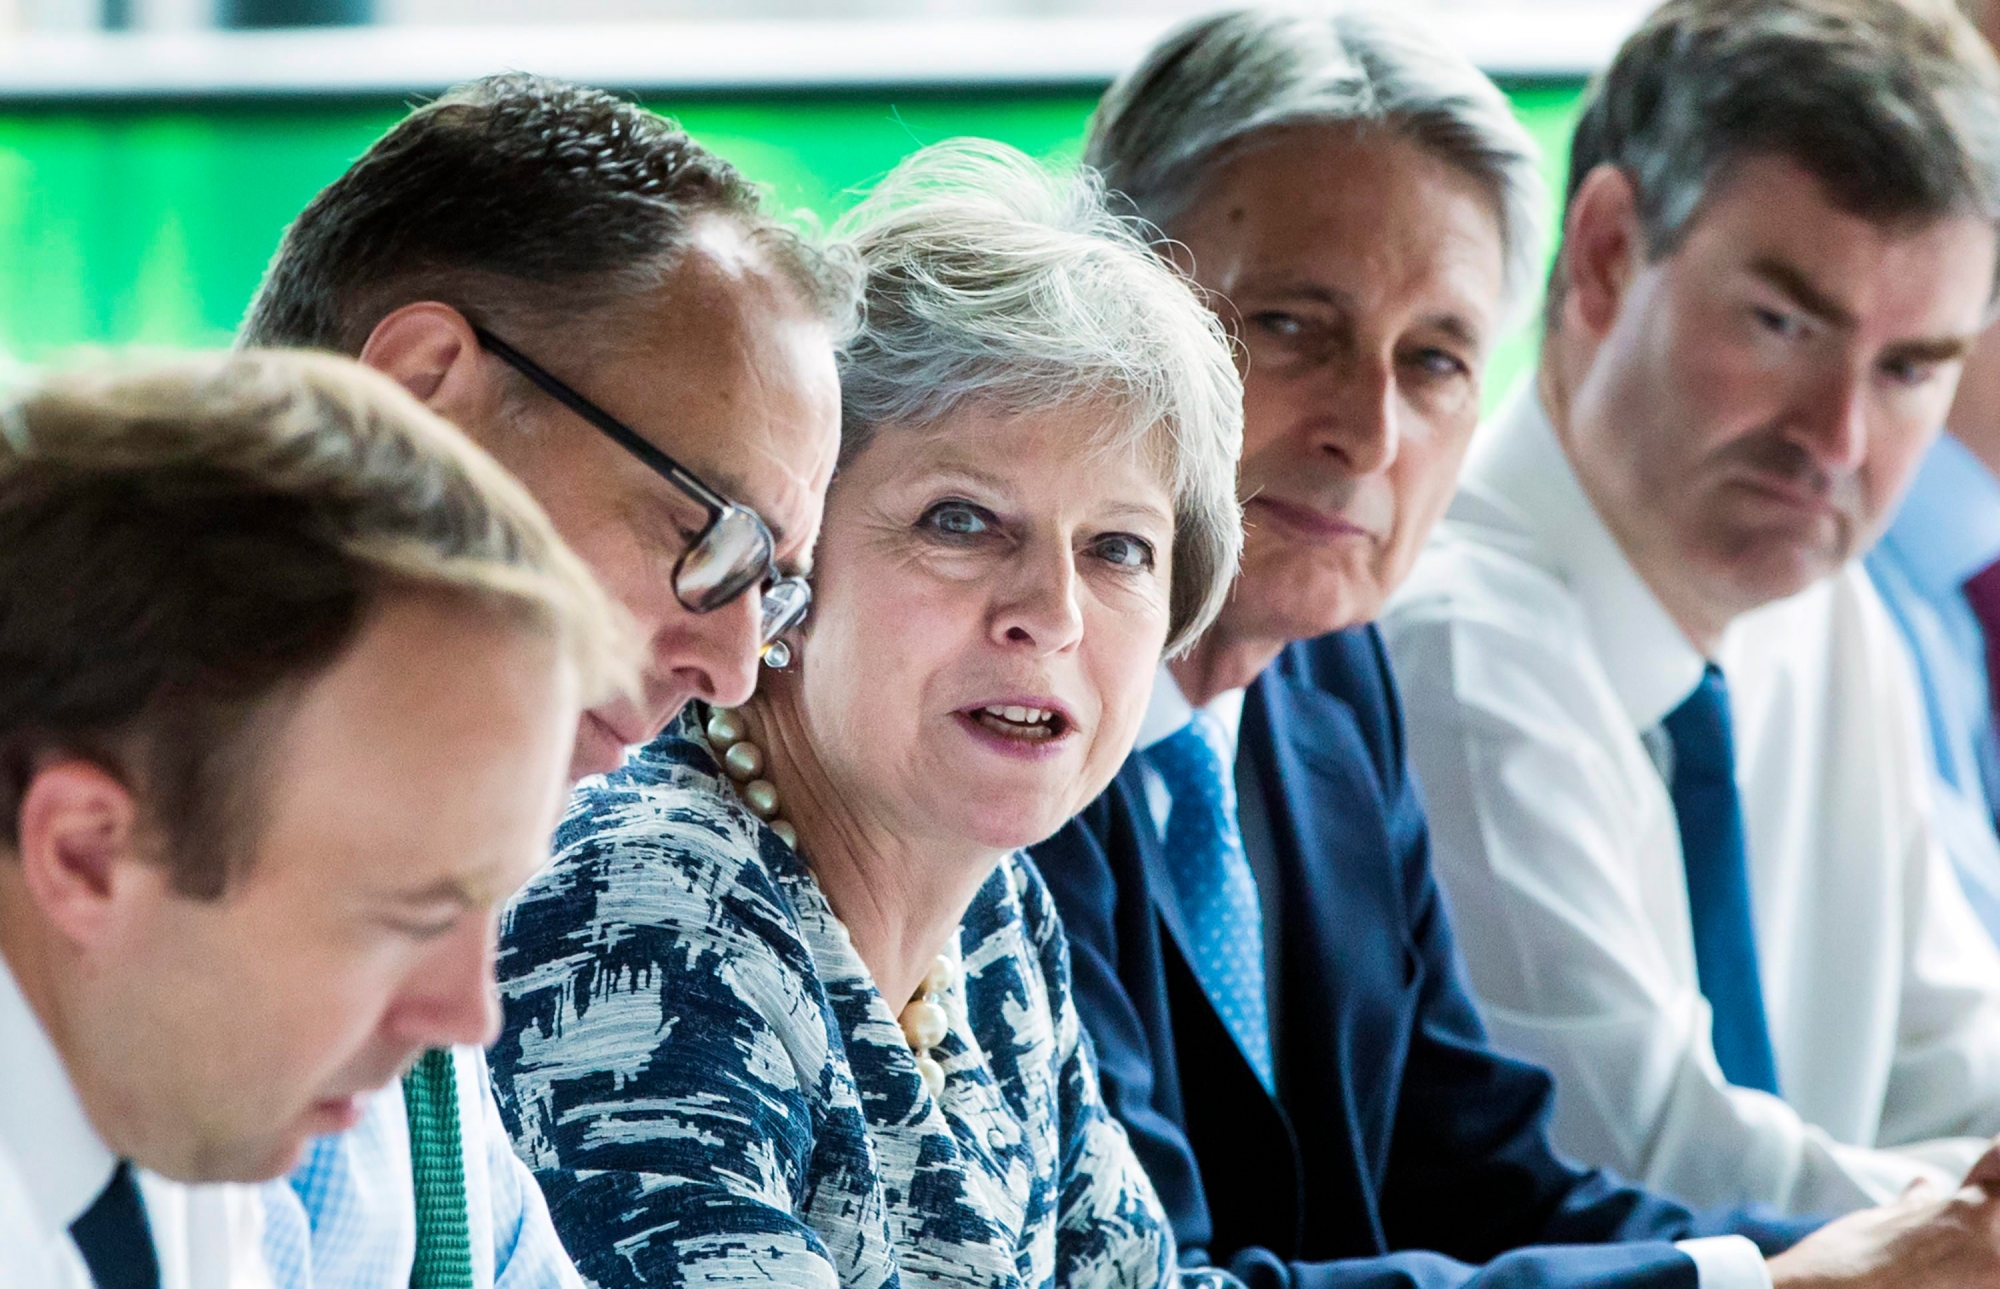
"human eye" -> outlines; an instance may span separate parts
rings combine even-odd
[[[986,535],[996,526],[995,516],[984,508],[960,499],[949,499],[932,504],[918,520],[918,527],[948,540],[965,541]]]
[[[1933,360],[1916,358],[1887,358],[1880,364],[1881,369],[1891,382],[1897,385],[1912,388],[1925,384],[1937,375],[1940,364]]]
[[[1790,312],[1764,305],[1751,305],[1751,316],[1760,329],[1781,339],[1795,339],[1803,334],[1804,328],[1802,320]]]
[[[418,943],[429,943],[443,938],[455,929],[463,912],[460,908],[453,908],[448,912],[432,913],[419,910],[397,911],[384,916],[384,923],[395,934]]]
[[[1296,339],[1303,335],[1307,329],[1305,321],[1294,314],[1280,310],[1267,310],[1253,313],[1249,316],[1250,324],[1263,333],[1282,339]]]
[[[1096,557],[1116,567],[1130,569],[1149,569],[1155,567],[1155,554],[1153,544],[1132,534],[1114,533],[1099,537],[1091,546]]]
[[[1449,350],[1437,347],[1424,347],[1412,354],[1410,361],[1427,376],[1436,379],[1451,379],[1471,375],[1471,367],[1465,360]]]

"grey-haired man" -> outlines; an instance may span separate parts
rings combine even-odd
[[[1036,853],[1071,937],[1078,1002],[1096,1043],[1107,1096],[1160,1189],[1188,1255],[1224,1263],[1254,1286],[1326,1287],[1887,1285],[1996,1282],[1995,1203],[1979,1191],[1857,1215],[1796,1243],[1811,1225],[1743,1211],[1703,1216],[1565,1161],[1547,1141],[1548,1076],[1491,1048],[1461,978],[1454,930],[1429,865],[1429,836],[1384,647],[1369,621],[1397,586],[1446,502],[1478,414],[1478,372],[1536,260],[1534,152],[1496,89],[1439,41],[1376,13],[1319,16],[1243,11],[1198,21],[1167,39],[1109,95],[1086,155],[1181,247],[1245,342],[1247,554],[1219,624],[1162,675],[1140,748],[1105,796]],[[1193,723],[1217,749],[1204,784],[1145,745]]]

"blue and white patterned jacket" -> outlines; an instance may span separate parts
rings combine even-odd
[[[557,836],[557,859],[512,908],[499,963],[507,1026],[490,1058],[504,1118],[545,1191],[560,1234],[586,1276],[606,1288],[758,1283],[851,1289],[945,1285],[988,1289],[1175,1284],[1173,1237],[1123,1132],[1101,1104],[1093,1057],[1071,1002],[1067,947],[1045,885],[1025,855],[1009,857],[977,895],[952,946],[964,970],[946,1005],[951,1031],[934,1053],[948,1074],[940,1105],[926,1090],[893,1014],[803,861],[745,808],[713,762],[692,712],[613,774],[584,786]]]

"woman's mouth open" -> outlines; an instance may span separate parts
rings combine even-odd
[[[1030,742],[1046,742],[1058,738],[1067,731],[1069,721],[1061,712],[1044,708],[1013,705],[990,705],[968,710],[967,714],[975,723],[998,736]]]

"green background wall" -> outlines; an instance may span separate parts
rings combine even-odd
[[[290,217],[403,113],[402,103],[300,100],[259,104],[34,106],[0,113],[0,355],[33,363],[80,344],[225,345]],[[916,97],[826,96],[654,103],[770,189],[778,205],[835,216],[873,179],[918,145],[957,135],[990,135],[1041,156],[1074,158],[1094,96],[1080,94],[979,94]],[[1516,86],[1509,92],[1522,118],[1543,146],[1552,179],[1559,171],[1577,104],[1578,86]],[[1489,398],[1508,383],[1528,352],[1519,336],[1498,355],[1488,381]]]

